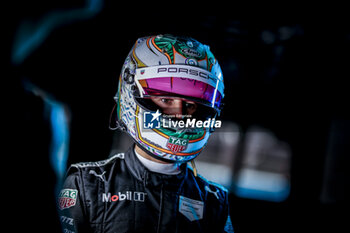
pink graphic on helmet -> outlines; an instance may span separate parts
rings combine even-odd
[[[215,105],[215,107],[220,106],[221,98],[222,98],[220,92],[214,87],[206,83],[196,80],[186,78],[170,77],[160,77],[162,78],[143,79],[139,80],[140,83],[146,95],[155,96],[177,96],[194,98],[200,100],[204,101],[211,105]],[[215,98],[215,101],[212,100]]]

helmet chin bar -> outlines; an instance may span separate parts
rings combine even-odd
[[[187,160],[182,162],[180,161],[169,160],[156,155],[155,155],[146,149],[141,145],[134,139],[133,140],[138,147],[142,149],[142,151],[143,151],[149,155],[153,158],[157,160],[158,160],[168,163],[184,163],[184,164],[193,160],[194,158],[191,160]]]

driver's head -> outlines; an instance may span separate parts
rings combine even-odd
[[[224,96],[224,88],[223,77],[220,66],[207,45],[205,45],[190,37],[180,37],[169,35],[157,35],[138,39],[126,59],[121,72],[116,100],[115,114],[111,120],[112,126],[120,126],[128,132],[138,145],[151,155],[159,159],[175,162],[187,162],[197,157],[206,144],[212,131],[211,127],[191,127],[187,128],[171,127],[165,127],[162,122],[147,122],[147,115],[157,111],[161,113],[160,117],[152,117],[157,120],[167,118],[178,120],[190,118],[200,120],[215,119],[220,112],[222,100]]]

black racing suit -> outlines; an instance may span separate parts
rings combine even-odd
[[[125,153],[117,154],[106,160],[95,162],[80,163],[72,165],[69,170],[64,186],[59,195],[59,202],[60,216],[64,232],[145,232],[149,233],[156,232],[208,232],[212,233],[223,232],[234,232],[229,215],[228,193],[224,188],[210,182],[199,176],[194,176],[193,172],[185,163],[181,167],[181,173],[177,175],[165,175],[149,171],[137,158],[132,147]]]

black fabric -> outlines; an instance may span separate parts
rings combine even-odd
[[[59,198],[59,203],[62,225],[65,232],[168,232],[233,232],[229,215],[228,195],[226,190],[210,182],[199,176],[195,177],[191,169],[185,164],[181,167],[181,173],[177,175],[167,175],[151,172],[138,160],[134,153],[133,146],[125,153],[118,154],[104,161],[81,163],[72,165],[68,172],[67,178]]]

